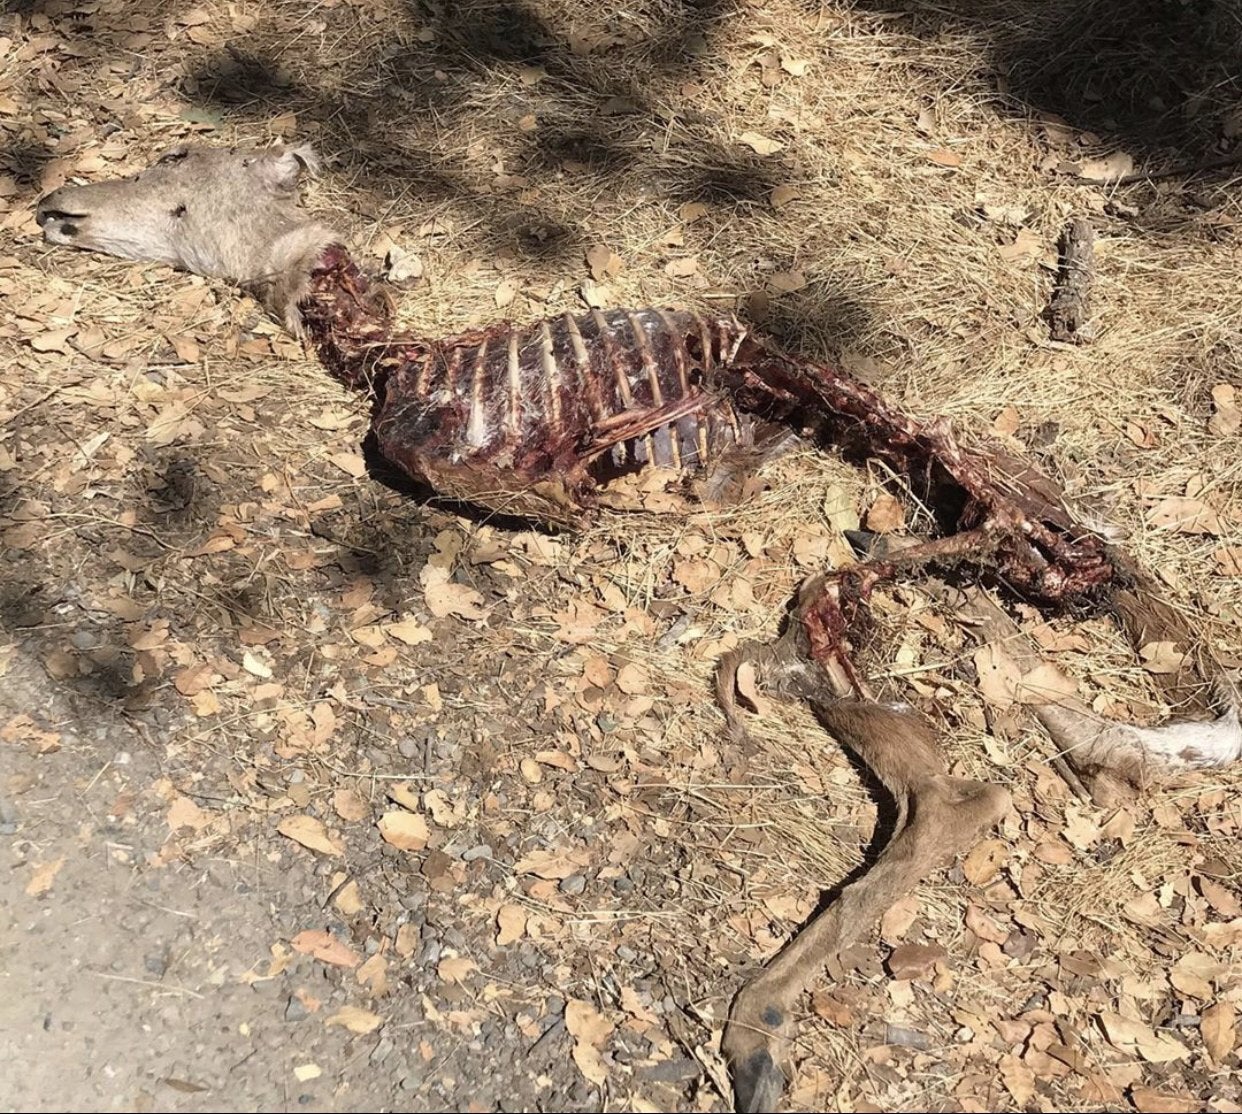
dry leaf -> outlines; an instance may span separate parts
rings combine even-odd
[[[840,1028],[851,1028],[856,1024],[857,1018],[850,1003],[843,1000],[837,995],[823,990],[817,990],[812,993],[811,1000],[812,1009],[817,1016]]]
[[[1231,918],[1242,917],[1242,902],[1233,892],[1223,885],[1207,877],[1199,877],[1198,882],[1199,890],[1215,911],[1225,917]]]
[[[1212,555],[1217,567],[1218,574],[1225,576],[1242,576],[1242,546],[1230,546],[1217,549]]]
[[[437,618],[453,615],[463,619],[476,620],[485,618],[487,613],[483,606],[483,597],[478,591],[466,585],[451,581],[449,570],[436,565],[426,564],[420,572],[420,577],[428,610]]]
[[[1033,1070],[1015,1054],[1010,1053],[1001,1057],[998,1068],[1002,1080],[1017,1104],[1024,1109],[1035,1095],[1035,1075]]]
[[[802,289],[808,284],[805,275],[799,271],[773,273],[768,279],[768,285],[774,290],[781,293],[791,293]]]
[[[1130,1089],[1129,1095],[1135,1109],[1141,1114],[1190,1114],[1201,1109],[1201,1103],[1186,1094],[1172,1094],[1145,1087],[1135,1086]],[[1119,1102],[1115,1100],[1106,1104],[1110,1106],[1118,1106]]]
[[[961,165],[962,157],[958,152],[945,148],[940,148],[928,152],[927,156],[930,161],[942,167],[953,168]]]
[[[585,304],[592,308],[606,308],[612,300],[612,292],[610,287],[604,284],[599,284],[593,281],[588,281],[583,283],[580,289],[580,295]]]
[[[501,280],[495,289],[494,296],[495,305],[499,308],[503,308],[509,306],[514,300],[518,289],[515,283],[506,278]]]
[[[496,945],[502,947],[509,945],[519,939],[525,934],[528,916],[524,906],[510,903],[501,906],[497,912],[497,931],[495,939]]]
[[[320,961],[332,965],[350,968],[357,967],[361,962],[361,956],[346,943],[325,930],[305,930],[293,938],[290,942],[295,951],[312,956]]]
[[[1126,1051],[1137,1051],[1142,1058],[1153,1063],[1162,1063],[1189,1058],[1189,1051],[1186,1046],[1169,1034],[1155,1032],[1150,1026],[1115,1013],[1107,1011],[1100,1014],[1101,1023],[1110,1042]]]
[[[263,660],[247,650],[243,655],[243,668],[253,676],[269,681],[273,675],[272,669]]]
[[[452,955],[441,958],[437,966],[437,974],[442,981],[449,982],[462,983],[477,969],[477,965],[471,958],[464,956]]]
[[[962,865],[963,872],[968,881],[975,885],[986,885],[996,877],[1009,858],[1009,847],[1004,841],[997,839],[988,839],[978,844],[967,854]]]
[[[975,651],[973,658],[979,680],[979,689],[985,700],[997,708],[1003,709],[1011,706],[1022,674],[1016,663],[995,644],[986,644]]]
[[[1020,414],[1014,406],[1007,406],[997,414],[992,424],[992,428],[997,434],[1009,436],[1015,435],[1021,424]]]
[[[281,834],[307,848],[325,855],[344,856],[344,845],[329,833],[323,821],[310,815],[301,814],[287,817],[278,824],[277,829]]]
[[[1119,807],[1101,828],[1101,835],[1106,838],[1115,839],[1127,848],[1133,838],[1136,825],[1134,815],[1127,809]]]
[[[178,671],[173,678],[173,683],[178,692],[185,696],[193,696],[210,686],[214,671],[210,665],[202,664],[197,666],[189,667]]]
[[[365,459],[359,454],[355,452],[346,452],[342,451],[330,455],[328,459],[337,467],[353,478],[361,478],[366,475],[366,466]]]
[[[416,645],[427,642],[432,641],[433,637],[431,630],[409,615],[397,622],[384,625],[382,629],[390,636],[407,645]]]
[[[185,796],[178,796],[171,804],[168,810],[166,818],[170,830],[174,832],[185,827],[198,831],[207,826],[214,818],[211,812],[202,808],[189,798]]]
[[[200,424],[191,419],[190,410],[184,402],[174,401],[161,407],[148,426],[145,436],[153,445],[164,447],[183,437],[190,437],[203,430]]]
[[[430,835],[426,820],[422,816],[402,810],[387,811],[380,819],[377,825],[381,835],[385,841],[401,850],[413,852],[421,850],[425,847]]]
[[[1189,534],[1206,534],[1215,536],[1221,534],[1221,526],[1217,513],[1200,500],[1187,496],[1168,496],[1155,505],[1148,513],[1148,521],[1151,526]]]
[[[782,209],[797,199],[800,195],[798,188],[791,185],[781,185],[773,188],[769,196],[770,203],[774,209]]]
[[[1200,1030],[1205,1046],[1214,1060],[1221,1061],[1232,1052],[1237,1040],[1236,1013],[1234,1006],[1228,1002],[1221,1000],[1202,1012]]]
[[[647,692],[649,685],[649,679],[646,671],[643,667],[631,662],[623,666],[618,670],[615,680],[618,690],[627,695],[637,695]]]
[[[696,273],[698,269],[698,257],[690,256],[671,259],[665,266],[665,273],[671,277],[687,277]]]
[[[1022,228],[1017,233],[1013,243],[1001,246],[998,250],[1002,258],[1009,261],[1013,261],[1026,257],[1037,255],[1042,251],[1043,243],[1040,237],[1030,229]]]
[[[748,132],[742,134],[739,138],[739,142],[749,147],[761,156],[768,156],[783,150],[784,144],[755,132]]]
[[[1100,839],[1101,829],[1094,819],[1072,806],[1067,806],[1065,823],[1062,832],[1066,840],[1077,849],[1086,851]]]
[[[879,533],[888,533],[901,529],[904,524],[904,509],[898,499],[885,492],[877,496],[864,516],[863,524],[868,530]]]
[[[529,853],[517,862],[514,868],[516,875],[531,874],[547,880],[563,880],[579,870],[585,865],[586,857],[582,852],[557,852],[539,849]]]
[[[587,1002],[571,998],[565,1006],[565,1024],[568,1031],[574,1038],[573,1058],[581,1073],[590,1082],[600,1086],[606,1081],[607,1073],[601,1057],[600,1048],[614,1032],[614,1025]]]
[[[388,992],[389,988],[387,968],[388,961],[382,953],[378,952],[369,957],[365,962],[358,967],[355,973],[359,983],[368,988],[372,995],[379,997],[385,996]]]
[[[365,1035],[375,1031],[384,1023],[384,1019],[379,1015],[369,1010],[351,1005],[344,1005],[335,1014],[325,1020],[326,1026],[338,1025],[355,1034]]]
[[[356,880],[351,879],[343,886],[334,892],[333,902],[341,913],[347,917],[354,916],[363,910],[364,904],[359,886]]]
[[[200,356],[199,346],[193,338],[180,334],[170,334],[165,337],[172,346],[179,360],[184,363],[195,364],[199,362]]]
[[[1242,426],[1242,411],[1238,405],[1236,388],[1230,384],[1217,384],[1211,391],[1215,412],[1208,422],[1208,431],[1218,436],[1224,436],[1236,433]]]
[[[39,896],[48,892],[52,887],[56,876],[64,865],[65,857],[63,856],[49,862],[36,865],[25,888],[25,893],[29,896]]]
[[[348,822],[357,822],[365,818],[369,811],[366,803],[356,791],[348,788],[336,789],[333,795],[333,806],[339,817]]]
[[[601,282],[620,273],[623,265],[621,258],[604,245],[598,244],[588,249],[585,257],[592,277],[596,282]]]
[[[902,944],[894,949],[888,958],[887,965],[894,978],[904,980],[928,978],[934,971],[935,965],[947,960],[948,952],[942,945]]]
[[[1085,180],[1101,183],[1108,183],[1132,173],[1134,169],[1134,158],[1125,152],[1118,151],[1101,158],[1088,160],[1082,163],[1079,170],[1079,176]]]
[[[31,347],[40,352],[56,352],[67,354],[68,350],[66,344],[68,338],[77,332],[77,327],[71,326],[58,329],[45,331],[30,337],[29,342]]]
[[[913,895],[908,895],[889,907],[882,917],[880,926],[882,939],[890,943],[898,941],[904,937],[918,915],[920,908],[918,898]]]
[[[1158,641],[1145,644],[1140,648],[1139,653],[1144,669],[1153,674],[1160,675],[1175,674],[1184,667],[1189,655],[1178,650],[1178,644],[1172,641]]]

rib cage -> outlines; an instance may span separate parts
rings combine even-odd
[[[717,380],[719,371],[729,367],[748,333],[736,320],[676,310],[599,310],[576,318],[568,314],[519,328],[506,323],[436,342],[419,342],[400,353],[384,355],[382,401],[373,426],[383,455],[446,494],[482,503],[512,513],[548,514],[548,495],[567,512],[590,506],[596,485],[649,464],[681,473],[706,471],[732,449],[754,445],[756,419],[738,411]],[[535,505],[526,505],[529,493],[535,492]]]

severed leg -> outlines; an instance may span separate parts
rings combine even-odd
[[[774,1111],[786,1080],[780,1064],[787,1058],[793,1010],[797,999],[833,957],[871,929],[887,909],[943,863],[971,847],[984,831],[996,824],[1009,807],[1009,794],[1002,787],[947,775],[932,730],[915,712],[862,702],[811,702],[829,730],[869,765],[893,796],[898,810],[897,832],[869,871],[844,889],[839,898],[806,927],[734,1000],[721,1047],[733,1070],[738,1111]]]
[[[1204,720],[1178,719],[1153,728],[1104,719],[1075,697],[1062,695],[1054,702],[1031,705],[1031,709],[1063,757],[1085,784],[1095,802],[1106,808],[1130,798],[1150,784],[1188,770],[1226,766],[1242,759],[1242,729],[1236,692],[1220,673],[1213,697],[1226,706],[1223,714]],[[956,613],[973,620],[972,632],[976,639],[999,646],[1025,673],[1040,663],[1040,657],[1008,614],[984,592],[976,588],[960,591],[934,581],[929,586],[942,597],[952,596]],[[1159,627],[1151,624],[1169,605],[1140,601],[1138,613],[1148,621],[1134,628],[1135,613],[1122,611],[1122,621],[1138,644],[1165,640],[1188,646],[1186,631],[1178,640],[1179,626],[1166,617]]]
[[[995,543],[989,530],[980,529],[921,543],[846,569],[807,578],[783,636],[768,646],[741,646],[723,659],[717,676],[717,696],[736,736],[743,734],[737,703],[739,671],[747,666],[767,691],[807,700],[827,729],[871,768],[895,799],[898,819],[893,837],[869,872],[853,883],[735,998],[721,1046],[733,1071],[739,1111],[774,1110],[786,1080],[780,1064],[787,1057],[793,1004],[831,958],[866,932],[889,906],[945,861],[968,848],[1007,810],[1009,797],[1000,787],[947,775],[932,729],[913,708],[876,702],[850,662],[848,635],[874,586],[927,564],[986,558]],[[1152,772],[1224,764],[1242,757],[1242,737],[1235,703],[1225,715],[1211,722],[1179,722],[1152,729],[1104,721],[1073,700],[1034,706],[1036,716],[1100,800],[1123,788],[1140,787]],[[1189,631],[1167,604],[1151,597],[1140,580],[1122,591],[1118,612],[1137,644],[1163,634],[1188,645]],[[977,623],[976,635],[1004,644],[1027,670],[1039,661],[1012,621],[984,592],[976,589],[955,596],[955,607]],[[943,594],[957,591],[932,578]]]
[[[733,1071],[738,1111],[775,1111],[787,1078],[780,1064],[787,1058],[795,1002],[834,956],[870,930],[886,910],[944,862],[970,847],[1009,807],[1009,794],[1001,787],[948,775],[931,726],[908,706],[883,704],[867,698],[867,690],[849,662],[845,632],[860,597],[857,583],[846,586],[844,607],[841,591],[852,569],[809,579],[784,637],[771,647],[743,647],[724,658],[718,677],[718,694],[735,730],[740,732],[734,691],[738,671],[744,663],[756,669],[766,689],[806,699],[829,731],[868,765],[895,800],[897,820],[893,837],[869,871],[844,889],[839,898],[808,925],[735,999],[721,1045]]]

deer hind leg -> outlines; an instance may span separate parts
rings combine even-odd
[[[912,710],[858,701],[811,700],[819,718],[874,771],[898,805],[897,830],[873,866],[805,928],[734,1000],[721,1047],[733,1070],[738,1111],[773,1111],[786,1083],[781,1064],[787,1059],[795,1002],[829,961],[870,929],[886,910],[940,865],[965,850],[1001,818],[1009,806],[1009,795],[1002,787],[947,775],[931,728]]]
[[[783,637],[770,647],[742,647],[721,661],[717,693],[736,734],[741,734],[734,691],[743,664],[756,668],[767,690],[807,699],[824,726],[873,770],[898,807],[895,831],[876,862],[800,933],[734,1000],[721,1047],[733,1070],[738,1111],[773,1111],[786,1083],[781,1064],[787,1059],[792,1031],[792,1014],[798,997],[832,958],[870,929],[883,913],[942,863],[971,846],[1009,807],[1009,794],[1000,787],[947,775],[933,729],[914,709],[875,702],[850,664],[845,636],[853,612],[875,582],[892,574],[893,564],[845,571],[809,579],[800,591],[798,604]]]
[[[1143,727],[1102,718],[1074,696],[1059,696],[1055,702],[1031,704],[1031,710],[1064,758],[1100,806],[1110,807],[1131,797],[1151,783],[1191,769],[1227,766],[1242,758],[1242,732],[1237,691],[1223,669],[1204,648],[1195,656],[1196,640],[1185,619],[1156,593],[1148,581],[1138,581],[1134,586],[1115,591],[1110,602],[1137,651],[1149,642],[1170,641],[1187,656],[1183,674],[1157,677],[1169,702],[1178,709],[1178,717],[1156,727]],[[941,597],[952,597],[957,614],[973,619],[971,631],[975,639],[1000,647],[1025,672],[1040,664],[1040,656],[1007,613],[977,588],[962,592],[932,578],[928,585]]]

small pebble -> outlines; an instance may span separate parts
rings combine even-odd
[[[584,875],[579,873],[575,873],[570,875],[561,881],[559,888],[562,892],[568,895],[579,895],[583,893],[586,887],[586,879]]]
[[[288,999],[284,1013],[284,1018],[286,1021],[295,1022],[303,1020],[308,1016],[308,1012],[301,1000],[296,997],[292,996]]]

